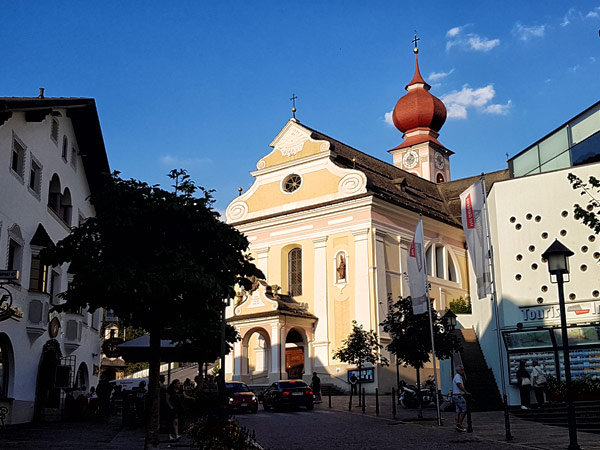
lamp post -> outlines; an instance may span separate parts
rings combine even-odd
[[[542,254],[542,258],[546,259],[548,263],[548,269],[551,276],[551,282],[557,284],[558,288],[560,315],[563,354],[565,373],[569,438],[568,450],[579,450],[580,448],[577,442],[576,420],[574,407],[572,398],[571,375],[569,349],[563,284],[564,280],[563,275],[569,273],[568,257],[575,254],[556,239],[546,251]],[[556,281],[552,281],[552,275],[556,276]]]

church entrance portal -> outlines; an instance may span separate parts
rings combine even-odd
[[[285,347],[285,363],[286,371],[288,375],[288,379],[301,379],[304,372],[304,342],[302,337],[298,331],[291,329],[287,336]]]

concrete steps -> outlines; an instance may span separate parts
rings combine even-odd
[[[542,408],[526,410],[516,409],[511,409],[512,414],[522,419],[554,426],[568,427],[567,412],[566,404],[550,404]],[[575,402],[576,428],[583,431],[600,434],[600,402]]]

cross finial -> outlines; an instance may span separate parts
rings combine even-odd
[[[418,41],[421,40],[421,39],[417,37],[417,32],[415,29],[415,36],[413,40],[410,42],[414,43],[415,47],[414,50],[413,50],[415,54],[418,54]]]
[[[289,99],[292,101],[293,106],[292,108],[293,118],[295,118],[296,108],[295,102],[298,97],[294,94],[291,95],[293,96]]]

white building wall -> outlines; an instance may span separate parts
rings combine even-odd
[[[494,183],[488,198],[501,324],[501,330],[514,330],[520,322],[524,328],[539,326],[558,326],[559,318],[554,316],[532,324],[524,319],[524,308],[558,304],[557,286],[551,283],[546,263],[542,262],[541,255],[557,238],[576,254],[570,258],[570,281],[565,284],[566,305],[600,300],[591,294],[597,289],[600,276],[600,264],[594,253],[600,251],[600,239],[588,228],[572,217],[574,203],[586,204],[587,200],[571,187],[567,179],[567,174],[572,173],[585,180],[591,175],[598,176],[600,165],[592,164],[584,166]],[[491,303],[488,299],[477,300],[475,285],[471,289],[474,315],[478,318],[477,333],[488,364],[492,369],[499,383],[500,377],[496,333],[491,308]],[[519,404],[518,389],[512,385],[508,390],[510,404]],[[588,315],[575,319],[569,318],[569,323],[582,322],[598,322],[600,317]],[[506,366],[505,346],[502,341],[503,360]],[[575,300],[568,299],[570,294],[575,294]]]
[[[25,113],[16,113],[0,127],[0,230],[0,269],[5,269],[8,261],[8,230],[16,223],[20,228],[24,242],[22,256],[20,286],[10,287],[14,300],[13,304],[25,314],[20,320],[10,319],[0,323],[0,332],[8,334],[12,346],[14,359],[11,365],[8,397],[14,398],[8,423],[26,422],[32,420],[38,369],[43,345],[50,339],[47,331],[48,317],[44,308],[42,323],[33,325],[28,319],[30,300],[38,299],[48,306],[49,296],[45,294],[30,293],[28,289],[31,260],[31,249],[29,244],[39,224],[43,225],[53,241],[57,242],[69,233],[69,227],[48,210],[48,194],[50,179],[55,172],[60,178],[62,192],[66,186],[70,190],[72,202],[71,225],[78,225],[78,216],[89,217],[95,213],[92,206],[87,199],[90,193],[81,157],[77,155],[73,166],[72,161],[72,147],[79,151],[71,123],[64,110],[56,110],[62,114],[58,118],[59,124],[58,144],[50,138],[52,116],[48,115],[42,122],[25,122]],[[98,379],[93,374],[93,365],[99,365],[100,341],[98,330],[93,328],[90,316],[85,321],[83,316],[76,314],[61,314],[61,327],[57,339],[61,345],[63,356],[70,354],[76,356],[76,370],[84,361],[88,369],[89,384],[95,385]],[[10,169],[11,165],[13,132],[26,147],[24,166],[24,176],[20,180]],[[41,191],[39,197],[28,187],[32,157],[42,166]],[[72,341],[71,353],[65,348],[67,320],[76,320],[78,324],[78,338]],[[66,266],[56,269],[61,273],[60,284],[55,291],[60,292],[67,288]],[[66,163],[62,157],[62,137],[66,135],[69,143]]]

